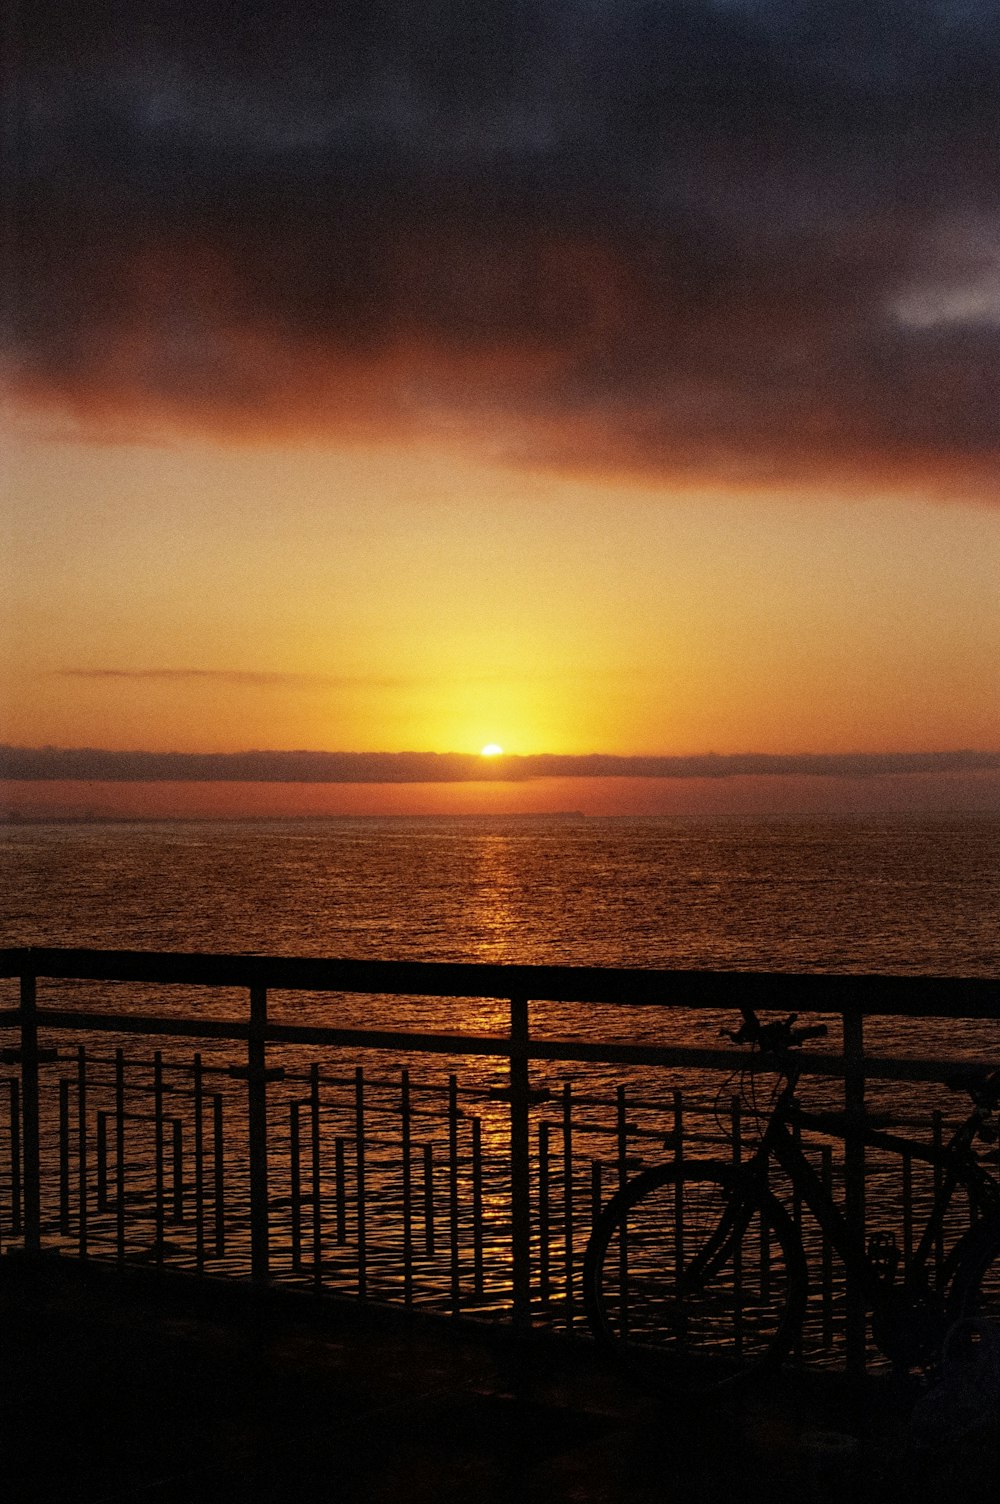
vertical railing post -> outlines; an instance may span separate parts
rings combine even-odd
[[[116,1255],[120,1263],[125,1257],[126,1176],[124,1051],[120,1046],[115,1052],[115,1205]]]
[[[70,1114],[69,1110],[70,1082],[67,1077],[59,1081],[59,1120],[58,1143],[59,1167],[59,1231],[62,1236],[68,1236],[70,1229]]]
[[[290,1104],[289,1131],[289,1171],[290,1191],[291,1257],[293,1271],[298,1272],[301,1264],[301,1181],[300,1128],[300,1101],[294,1101]]]
[[[312,1182],[312,1237],[314,1264],[313,1273],[314,1288],[318,1291],[322,1289],[323,1271],[322,1226],[321,1167],[320,1077],[318,1063],[314,1061],[310,1069],[310,1103]]]
[[[459,1316],[461,1308],[461,1267],[459,1237],[459,1156],[458,1127],[459,1115],[456,1074],[449,1075],[448,1097],[449,1187],[449,1232],[451,1309],[453,1315]]]
[[[562,1109],[562,1146],[564,1179],[563,1188],[563,1228],[565,1283],[565,1305],[568,1325],[572,1326],[574,1301],[574,1236],[573,1213],[573,1157],[572,1134],[572,1084],[567,1080],[563,1086]]]
[[[247,1067],[248,1141],[250,1190],[251,1270],[253,1281],[264,1283],[269,1276],[269,1214],[268,1189],[266,1033],[267,1021],[267,995],[265,986],[251,986]]]
[[[358,1065],[355,1069],[355,1154],[357,1205],[357,1263],[358,1271],[357,1292],[360,1300],[367,1299],[367,1179],[365,1121],[365,1086],[364,1067]]]
[[[538,1202],[539,1294],[543,1307],[548,1308],[550,1301],[549,1225],[550,1221],[549,1198],[549,1144],[550,1124],[542,1121],[538,1130]]]
[[[484,1255],[483,1196],[482,1127],[480,1117],[474,1117],[472,1121],[472,1203],[474,1283],[475,1292],[478,1297],[482,1297],[485,1286]]]
[[[26,1253],[38,1254],[41,1245],[40,1214],[39,1064],[37,1021],[36,982],[35,975],[23,974],[20,979],[21,1067],[22,1120],[23,1126],[23,1172],[24,1248]]]
[[[413,1291],[412,1191],[411,1117],[409,1071],[404,1066],[401,1071],[401,1141],[402,1197],[403,1267],[404,1303],[408,1306],[412,1305]]]
[[[863,1255],[865,1247],[865,1149],[863,1119],[865,1104],[864,1041],[862,1013],[853,1010],[843,1014],[843,1043],[845,1067],[845,1212],[850,1236],[858,1254]],[[849,1376],[861,1376],[865,1371],[866,1313],[865,1293],[848,1269],[846,1293],[846,1365]]]
[[[77,1053],[77,1100],[78,1112],[77,1135],[79,1226],[78,1252],[81,1259],[86,1257],[88,1252],[88,1164],[87,1141],[87,1065],[86,1046],[81,1044]]]
[[[513,1321],[516,1328],[523,1329],[530,1325],[531,1305],[530,1131],[529,1040],[529,1014],[527,997],[519,994],[510,998],[510,1057],[511,1236]]]
[[[213,1099],[213,1145],[215,1236],[215,1257],[222,1258],[225,1252],[225,1192],[224,1159],[223,1100],[221,1093],[216,1093]]]
[[[161,1268],[163,1260],[165,1231],[165,1196],[164,1150],[163,1075],[162,1052],[158,1050],[154,1052],[153,1073],[154,1135],[154,1244],[156,1265]]]
[[[200,1275],[204,1273],[205,1248],[204,1207],[204,1100],[202,1058],[200,1052],[195,1052],[193,1062],[194,1149],[195,1165],[194,1189],[195,1199],[195,1222],[196,1272]]]

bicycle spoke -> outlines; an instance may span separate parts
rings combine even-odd
[[[643,1176],[607,1209],[590,1264],[592,1303],[606,1342],[698,1362],[709,1360],[726,1375],[751,1369],[783,1352],[800,1317],[805,1290],[801,1253],[779,1207],[769,1199],[753,1200],[733,1218],[728,1183],[708,1167],[689,1168],[679,1175],[668,1171]]]

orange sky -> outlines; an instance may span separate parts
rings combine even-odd
[[[10,533],[16,565],[2,597],[4,741],[15,744],[187,751],[278,749],[476,751],[491,740],[516,753],[845,752],[997,747],[1000,514],[982,505],[948,505],[914,495],[746,494],[593,481],[492,463],[457,446],[229,446],[205,440],[88,444],[22,421],[8,478],[19,502]],[[618,790],[612,805],[648,808],[648,792]],[[659,790],[660,808],[675,809],[678,795]],[[396,791],[384,808],[411,807]],[[425,789],[420,807],[442,807]]]

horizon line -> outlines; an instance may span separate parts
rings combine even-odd
[[[1000,750],[953,749],[928,752],[778,753],[709,753],[684,755],[508,753],[486,758],[481,753],[272,751],[255,749],[237,752],[157,752],[92,748],[22,747],[0,744],[0,780],[15,782],[47,782],[56,781],[134,783],[174,782],[364,784],[518,783],[552,778],[633,779],[713,779],[790,776],[863,779],[914,774],[961,774],[1000,771]]]

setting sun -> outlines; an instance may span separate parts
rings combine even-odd
[[[502,755],[504,749],[496,743],[489,743],[480,750],[483,757],[493,757]]]

